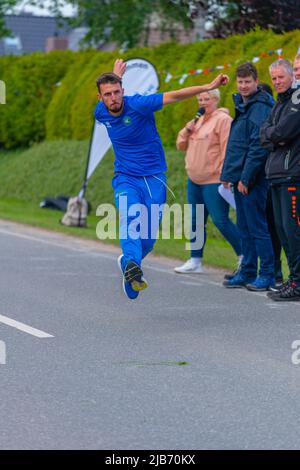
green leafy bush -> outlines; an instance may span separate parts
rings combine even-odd
[[[13,56],[1,58],[0,63],[0,78],[6,82],[6,105],[1,107],[0,120],[0,144],[8,148],[28,145],[34,142],[42,141],[45,137],[45,117],[48,106],[57,87],[57,83],[62,80],[68,68],[76,56],[70,51],[55,51],[48,54],[40,53],[18,57]]]
[[[0,145],[8,148],[28,145],[46,138],[51,140],[64,139],[89,140],[93,123],[93,111],[97,102],[96,78],[104,71],[112,70],[114,60],[120,56],[126,59],[133,57],[143,57],[154,64],[158,72],[160,80],[160,92],[208,82],[216,76],[218,71],[188,76],[182,86],[179,82],[179,78],[193,69],[207,69],[220,65],[228,65],[225,71],[232,79],[230,84],[222,89],[221,106],[228,107],[232,115],[234,114],[232,94],[235,90],[235,69],[238,64],[256,57],[261,59],[256,63],[261,81],[270,82],[268,67],[277,57],[276,52],[270,56],[269,52],[283,47],[283,57],[292,59],[297,52],[300,42],[300,29],[281,35],[257,28],[245,35],[233,35],[224,40],[215,39],[184,45],[169,43],[154,48],[132,49],[121,56],[117,51],[103,52],[92,50],[87,50],[75,53],[68,51],[58,51],[48,54],[37,54],[21,57],[0,57],[0,78],[7,83],[7,105],[1,107],[0,122]],[[166,146],[174,146],[177,134],[184,124],[193,117],[197,109],[197,103],[194,98],[171,106],[166,106],[156,115],[158,129]],[[173,77],[169,83],[165,83],[165,78],[168,71]]]

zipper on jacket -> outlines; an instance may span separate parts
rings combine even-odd
[[[286,155],[284,161],[284,169],[287,170],[289,169],[289,162],[291,150],[289,150]]]

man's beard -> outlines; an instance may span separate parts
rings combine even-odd
[[[114,107],[115,108],[108,108],[109,112],[112,113],[118,113],[122,110],[123,106],[123,103],[121,103],[118,108]]]

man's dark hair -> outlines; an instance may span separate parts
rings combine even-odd
[[[262,90],[266,92],[272,96],[273,98],[273,91],[271,87],[268,83],[260,82],[258,87]]]
[[[114,84],[119,83],[122,87],[122,80],[119,76],[114,73],[102,73],[104,74],[100,75],[96,82],[97,88],[100,93],[100,86],[103,84]]]
[[[258,76],[257,70],[255,66],[250,62],[245,62],[237,67],[236,72],[236,77],[240,77],[244,78],[250,76],[251,76],[255,79],[253,80],[257,80]]]

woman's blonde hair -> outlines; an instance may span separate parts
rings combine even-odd
[[[221,95],[219,89],[214,89],[212,90],[198,94],[197,97],[198,99],[200,95],[204,93],[207,93],[216,99],[217,99],[218,103],[220,101]]]

